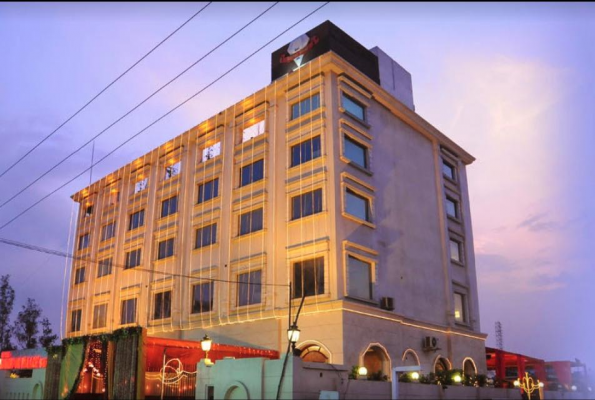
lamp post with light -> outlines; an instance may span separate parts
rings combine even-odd
[[[300,335],[300,331],[295,323],[290,326],[291,327],[287,330],[288,340],[291,344],[292,352],[294,355],[296,351],[296,344],[299,340]]]
[[[212,340],[206,333],[205,335],[201,341],[201,348],[205,353],[205,363],[207,366],[211,365],[211,361],[208,357],[208,353],[211,349],[212,345]]]
[[[533,378],[529,376],[529,372],[525,372],[525,376],[514,381],[514,386],[523,390],[527,395],[529,400],[531,399],[531,394],[536,390],[541,391],[544,386],[544,384],[537,379],[537,385]],[[542,398],[542,396],[539,397]]]

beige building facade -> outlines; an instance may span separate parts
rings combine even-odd
[[[396,97],[410,92],[410,75],[394,76],[394,62],[377,47],[381,85],[330,50],[237,103],[73,195],[80,206],[72,242],[77,257],[72,266],[66,323],[67,337],[105,332],[136,324],[146,327],[149,335],[196,340],[207,334],[217,342],[267,348],[284,352],[287,345],[288,309],[290,295],[294,315],[303,293],[306,301],[297,323],[302,333],[298,345],[305,361],[322,361],[349,366],[366,365],[370,373],[389,374],[390,367],[419,364],[426,373],[442,368],[485,373],[485,335],[481,333],[466,168],[474,158],[414,112],[412,98]]]

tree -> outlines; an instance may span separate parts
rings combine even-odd
[[[0,351],[8,350],[12,350],[13,348],[11,341],[11,335],[12,331],[10,325],[10,318],[13,308],[15,296],[15,291],[11,286],[9,281],[10,275],[4,275],[0,277]]]
[[[46,348],[55,344],[53,343],[58,339],[58,335],[54,334],[52,330],[50,320],[46,317],[44,317],[41,322],[42,329],[42,333],[39,338],[39,342],[42,347]]]
[[[22,311],[19,312],[16,319],[13,330],[17,341],[23,349],[24,348],[29,349],[37,347],[38,343],[37,335],[39,331],[38,320],[41,315],[41,310],[34,299],[28,297],[27,304],[22,306]]]

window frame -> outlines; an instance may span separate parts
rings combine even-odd
[[[322,157],[322,139],[321,134],[318,134],[302,141],[298,143],[291,145],[289,151],[289,168],[293,168],[317,159]],[[294,155],[294,149],[299,148],[299,158],[297,162],[295,162]],[[309,152],[303,149],[309,149],[310,158],[305,159],[304,153],[306,156]],[[316,149],[315,145],[317,142],[318,148]],[[309,145],[306,144],[309,142]]]
[[[153,294],[153,306],[152,321],[158,321],[165,320],[171,318],[172,292],[172,290],[164,290]],[[158,296],[161,296],[162,307],[158,308]],[[158,309],[160,311],[158,314]],[[166,298],[169,297],[169,299]]]
[[[214,308],[214,281],[199,283],[192,285],[192,293],[190,309],[190,315],[201,315],[212,312]],[[209,306],[207,311],[202,307],[203,303],[202,299],[203,291],[203,286],[207,285],[210,286],[209,291]],[[199,302],[196,301],[196,291],[199,287]],[[195,311],[195,304],[199,304],[198,311]]]
[[[145,214],[145,209],[141,209],[131,214],[129,214],[129,220],[128,231],[132,231],[140,228],[144,226]],[[137,218],[137,222],[136,226],[133,226],[134,218],[134,217],[138,215],[139,215],[139,218]]]
[[[107,319],[108,309],[108,303],[102,303],[98,304],[95,304],[93,310],[93,316],[92,329],[103,329],[107,327],[107,323],[108,317]],[[103,316],[103,324],[102,326],[98,326],[97,321],[98,323],[98,315],[97,310],[102,309],[100,308],[104,308],[105,312]]]
[[[361,122],[367,123],[367,110],[368,106],[363,103],[353,96],[349,94],[343,90],[341,90],[341,97],[340,102],[342,110],[348,115]],[[350,111],[344,104],[344,100],[346,100],[361,108],[362,112],[362,116],[361,118],[356,114]]]
[[[175,195],[171,196],[161,201],[161,207],[160,218],[165,218],[178,213],[178,194]],[[175,200],[175,210],[171,211],[172,207],[171,206],[171,202],[174,198]],[[167,209],[164,208],[167,201]],[[168,212],[164,215],[165,210]]]
[[[117,224],[116,226],[116,221],[112,221],[102,226],[101,231],[101,235],[100,240],[101,242],[109,240],[115,237],[117,232],[116,233]],[[111,230],[107,228],[111,227]]]
[[[142,248],[138,247],[125,252],[125,265],[124,270],[132,269],[141,265],[142,263]],[[136,262],[135,266],[130,262],[132,253],[136,253],[138,254],[134,259]]]
[[[259,232],[264,230],[264,224],[265,220],[264,207],[258,207],[260,208],[255,208],[238,215],[238,237],[243,236],[249,235],[253,233]],[[249,230],[244,232],[242,230],[242,216],[250,214]],[[253,214],[260,211],[261,217],[260,227],[257,226],[257,229],[254,229],[254,221]]]
[[[136,324],[138,319],[138,301],[137,297],[131,297],[133,298],[122,299],[120,303],[120,325],[125,325]],[[133,320],[132,322],[124,321],[124,317],[126,312],[129,308],[124,306],[125,303],[128,304],[128,302],[133,302],[134,306],[134,313]]]
[[[469,320],[467,300],[467,294],[462,292],[462,290],[455,288],[453,291],[453,295],[454,315],[455,323],[463,325],[469,325]],[[461,319],[457,319],[456,315],[457,311],[457,296],[461,297]]]
[[[201,163],[204,163],[215,159],[221,155],[222,147],[221,141],[219,141],[209,146],[204,147],[201,151]],[[211,155],[211,150],[212,152],[215,155]]]
[[[361,300],[369,302],[375,302],[375,282],[376,284],[375,269],[376,261],[352,252],[346,252],[345,256],[346,264],[346,275],[347,279],[346,286],[346,296],[354,299]],[[369,291],[369,297],[363,297],[355,295],[351,292],[351,267],[350,260],[353,259],[365,264],[367,264],[369,281],[367,290]]]
[[[289,107],[290,117],[290,121],[294,121],[319,109],[322,107],[322,101],[321,103],[322,98],[320,90],[303,99],[299,99],[300,95],[297,101],[293,102]],[[305,111],[302,111],[303,105],[301,105],[307,101],[309,102],[309,110]],[[318,100],[316,108],[312,107],[313,102],[315,104],[312,100],[315,98],[319,99]],[[298,113],[296,116],[294,113],[294,107],[297,106]]]
[[[100,278],[106,276],[111,275],[113,266],[113,258],[114,257],[111,256],[103,258],[97,262],[97,278]],[[106,264],[108,268],[109,268],[107,273],[103,273],[101,272],[105,272]],[[109,260],[109,263],[103,263],[108,260]]]
[[[458,183],[457,172],[457,167],[449,160],[448,160],[443,157],[445,156],[441,157],[442,161],[442,169],[441,167],[442,176],[446,178],[450,181],[454,183]],[[452,176],[449,176],[449,175],[445,173],[445,167],[449,169],[452,173]]]
[[[195,236],[194,249],[200,249],[217,244],[217,236],[218,226],[217,222],[213,222],[201,226],[195,229]],[[203,245],[205,235],[204,234],[204,230],[210,227],[210,231],[208,237],[210,237],[210,242]],[[199,231],[200,233],[200,247],[199,244]]]
[[[175,237],[170,237],[157,241],[157,255],[156,260],[159,261],[167,259],[175,256]],[[163,244],[163,249],[162,247]]]
[[[370,226],[374,226],[373,201],[372,196],[354,188],[353,186],[345,184],[343,192],[343,199],[344,214],[353,219],[366,225]],[[353,214],[348,211],[348,200],[347,196],[349,192],[353,196],[365,200],[366,208],[366,217],[364,220],[357,215]]]
[[[263,181],[265,178],[265,162],[264,157],[260,159],[248,164],[246,164],[240,167],[239,186],[240,188],[248,186],[257,182]],[[254,177],[254,169],[257,164],[262,166],[261,177],[255,180]],[[249,177],[249,181],[244,183],[244,170],[250,167]]]
[[[343,139],[341,145],[342,154],[341,155],[348,164],[354,166],[359,169],[362,169],[367,172],[371,174],[370,159],[370,154],[371,146],[367,143],[344,131],[343,134]],[[349,157],[347,153],[347,142],[350,142],[353,146],[361,148],[364,152],[363,156],[365,165],[362,165],[358,162]]]
[[[86,282],[86,266],[83,266],[75,268],[74,285],[78,285]]]
[[[196,204],[200,204],[205,203],[218,197],[219,197],[219,176],[204,182],[198,184],[198,196]],[[211,197],[207,198],[206,193],[210,193],[205,191],[206,185],[211,184],[209,183],[213,183],[213,189],[209,192],[212,194]]]
[[[90,247],[90,241],[91,243],[90,237],[90,233],[86,233],[79,236],[78,250],[81,251],[86,249]]]
[[[174,162],[164,166],[163,171],[163,181],[167,181],[172,179],[181,174],[182,170],[182,160],[178,160]]]
[[[82,326],[82,310],[83,309],[79,308],[71,311],[70,332],[73,333],[77,332],[81,332]],[[75,319],[75,315],[76,313],[76,317]]]
[[[313,271],[314,275],[312,280],[314,282],[314,294],[306,294],[305,297],[316,297],[326,295],[326,258],[323,254],[318,256],[305,258],[291,261],[291,270],[290,270],[292,281],[292,300],[301,298],[304,293],[305,279],[304,267],[303,264],[307,262],[313,262]],[[302,265],[300,274],[301,278],[299,284],[299,295],[298,292],[298,280],[296,276],[296,265],[298,264]],[[322,278],[316,282],[316,278],[320,278],[320,273]],[[321,260],[321,265],[317,264],[318,260]],[[317,290],[321,288],[320,292]]]
[[[448,218],[454,219],[456,221],[460,222],[461,219],[460,214],[460,202],[447,194],[445,197],[445,212]],[[455,215],[454,216],[449,213],[449,211],[448,204],[453,202]]]
[[[237,277],[236,307],[246,307],[258,305],[262,305],[262,289],[263,269],[254,269],[256,270],[242,272],[238,272]],[[242,285],[247,285],[246,294],[246,303],[241,305],[242,294]],[[253,287],[258,288],[258,301],[253,301],[253,293],[249,290]],[[259,284],[252,283],[252,274],[258,274],[259,280]],[[247,282],[241,282],[241,277],[248,276]]]
[[[290,213],[290,221],[295,221],[315,215],[322,213],[324,210],[324,196],[322,187],[319,187],[304,193],[295,195],[290,197],[290,205],[289,209]],[[312,212],[308,214],[304,214],[304,196],[308,196],[309,194],[312,200],[311,207]],[[296,217],[295,200],[299,198],[299,215]],[[316,194],[319,193],[319,201],[317,203]],[[319,208],[318,210],[317,206],[319,202]]]
[[[449,257],[450,261],[456,264],[461,265],[465,265],[464,245],[463,240],[452,236],[449,236]],[[459,260],[452,257],[452,245],[453,243],[457,245],[457,248]]]

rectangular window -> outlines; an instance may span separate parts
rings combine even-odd
[[[219,179],[217,178],[199,185],[198,194],[198,199],[197,203],[201,203],[212,199],[218,197]]]
[[[365,299],[373,299],[372,264],[368,263],[350,255],[348,258],[348,278],[349,282],[348,289],[348,295],[354,297]]]
[[[174,196],[170,198],[162,201],[161,214],[162,218],[173,214],[177,212],[178,204],[178,196]]]
[[[167,292],[156,293],[154,296],[154,307],[153,319],[156,320],[168,318],[171,316],[171,291],[165,291]]]
[[[112,271],[112,262],[113,262],[111,257],[108,258],[104,259],[103,259],[99,261],[98,266],[98,272],[97,277],[101,277],[103,276],[110,275]]]
[[[171,165],[165,167],[165,172],[164,179],[167,180],[172,178],[175,176],[179,175],[181,171],[181,161],[178,161],[178,162]]]
[[[193,286],[192,309],[191,313],[195,314],[199,313],[203,313],[212,311],[213,307],[214,287],[214,282],[206,283],[198,284]]]
[[[221,151],[221,142],[218,142],[213,145],[203,149],[202,156],[202,162],[205,162],[216,157],[220,155]]]
[[[111,223],[106,225],[102,227],[101,237],[101,241],[104,241],[110,239],[114,237],[116,233],[116,224],[117,223],[113,222]]]
[[[319,257],[317,258],[311,259],[293,263],[293,298],[301,298],[305,293],[305,296],[314,296],[324,294],[324,257]]]
[[[85,283],[85,267],[82,267],[75,270],[75,284]]]
[[[356,141],[345,135],[344,138],[344,156],[348,158],[352,162],[364,168],[368,168],[367,156],[368,148],[362,145]]]
[[[88,234],[81,235],[79,238],[79,240],[78,249],[81,250],[88,248],[90,244],[90,234],[86,233]]]
[[[242,137],[242,143],[261,135],[265,132],[265,121],[263,120],[261,121],[256,123],[243,130]]]
[[[458,241],[451,239],[450,240],[450,256],[451,260],[456,261],[462,263],[461,250],[462,244]]]
[[[129,230],[133,230],[143,226],[144,224],[144,219],[145,211],[144,209],[130,215],[129,228]]]
[[[141,249],[139,248],[126,253],[125,269],[133,268],[140,265],[141,261]]]
[[[93,329],[104,328],[106,327],[107,317],[107,310],[108,304],[106,303],[94,306],[93,319]]]
[[[345,195],[345,200],[346,212],[362,220],[366,221],[371,222],[370,204],[370,200],[367,198],[355,193],[355,192],[348,188],[347,187]]]
[[[217,225],[216,223],[209,225],[200,228],[196,230],[195,248],[199,248],[211,245],[216,243],[217,231]]]
[[[77,309],[79,310],[73,310],[71,313],[71,332],[79,332],[81,329],[82,309]]]
[[[264,177],[264,158],[251,164],[245,166],[241,168],[241,175],[240,186],[244,186],[263,179]]]
[[[294,220],[311,215],[318,213],[322,211],[322,189],[316,189],[316,190],[309,192],[303,194],[292,198],[292,220]]]
[[[317,109],[320,107],[320,95],[319,93],[293,104],[291,107],[291,118],[292,120],[297,118],[308,113]]]
[[[363,121],[365,121],[365,107],[359,102],[353,98],[342,92],[342,107],[350,114]]]
[[[240,225],[239,236],[262,230],[263,228],[263,209],[261,208],[240,215],[239,220]]]
[[[447,197],[446,200],[446,212],[448,216],[458,219],[459,217],[458,202],[455,200],[451,198]]]
[[[112,189],[109,194],[109,205],[114,205],[118,203],[120,198],[120,192],[115,189]]]
[[[238,276],[238,306],[243,306],[261,303],[261,270],[240,274]]]
[[[317,158],[321,156],[321,140],[320,135],[312,138],[291,147],[291,166],[293,167],[309,161],[313,159]]]
[[[136,314],[137,298],[125,300],[121,301],[121,323],[122,325],[134,323],[136,322]]]
[[[170,257],[174,255],[174,238],[171,238],[164,241],[159,242],[158,245],[158,257],[157,257],[159,260]]]
[[[442,165],[442,169],[443,175],[451,179],[452,180],[456,180],[456,178],[455,167],[449,163],[443,160]]]
[[[144,178],[136,182],[134,186],[133,194],[139,193],[140,192],[146,189],[148,185],[148,178]]]
[[[86,205],[84,216],[87,217],[91,216],[93,212],[93,205],[88,205],[87,207]]]
[[[454,292],[455,314],[455,321],[461,323],[465,323],[467,322],[465,305],[465,295],[458,293]]]

